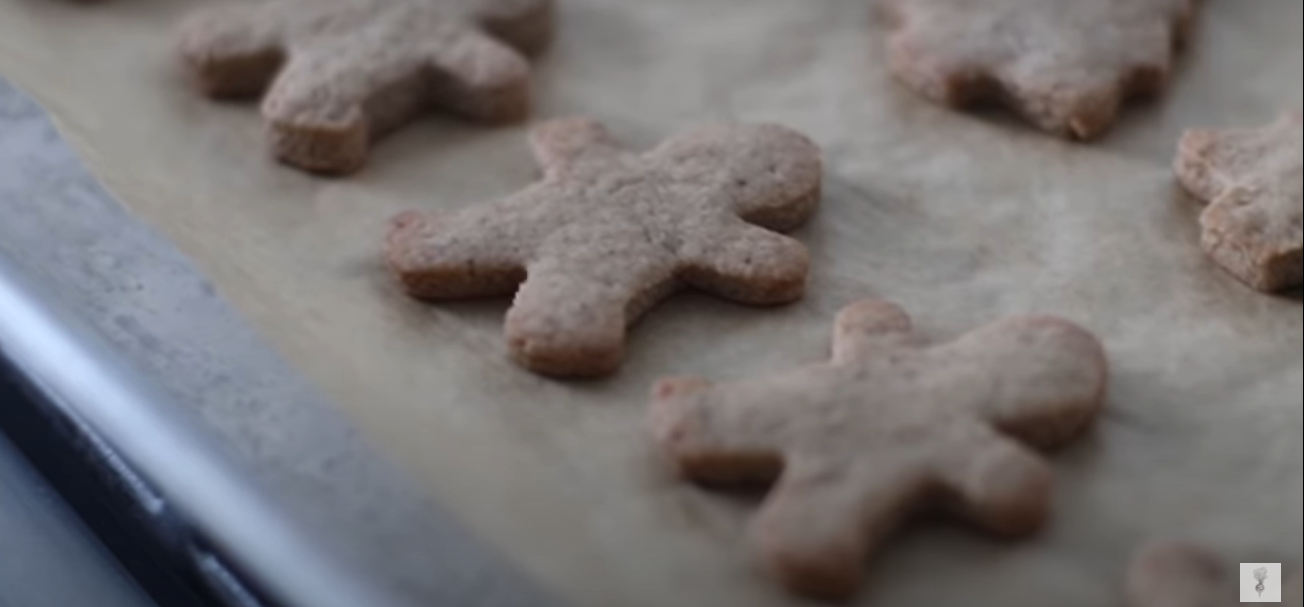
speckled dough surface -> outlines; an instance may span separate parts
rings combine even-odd
[[[1206,549],[1185,543],[1157,543],[1142,550],[1135,559],[1128,574],[1127,591],[1127,607],[1230,607],[1241,604],[1237,591],[1236,579],[1230,575],[1231,569]],[[1288,607],[1301,607],[1301,598],[1298,588],[1299,575],[1295,577],[1293,588],[1289,585],[1283,587],[1282,603]]]
[[[643,156],[622,150],[598,122],[567,118],[536,126],[532,139],[535,155],[545,174],[543,181],[504,201],[471,208],[453,215],[431,217],[415,211],[399,215],[388,238],[387,261],[409,293],[418,298],[436,300],[517,294],[504,329],[511,354],[524,366],[540,373],[563,376],[593,376],[614,372],[624,357],[626,327],[660,300],[687,285],[735,302],[757,305],[787,304],[802,296],[810,261],[804,245],[770,230],[789,231],[805,223],[818,206],[822,173],[819,149],[805,136],[770,124],[706,127],[673,139]]]
[[[312,171],[344,174],[363,165],[371,142],[434,107],[469,120],[493,122],[523,120],[530,108],[529,66],[522,54],[540,51],[552,38],[553,0],[271,0],[265,3],[207,8],[185,20],[180,29],[179,53],[203,92],[217,98],[253,98],[267,92],[262,107],[273,153],[284,162]]]
[[[1209,204],[1201,216],[1204,249],[1213,260],[1250,286],[1265,292],[1274,293],[1304,286],[1304,267],[1301,256],[1304,173],[1304,123],[1299,112],[1288,115],[1274,125],[1256,129],[1196,130],[1188,132],[1181,142],[1176,163],[1176,171],[1182,183],[1191,193]]]
[[[1018,536],[1037,531],[1050,516],[1053,474],[1045,461],[1028,447],[1047,449],[1060,446],[1079,435],[1103,407],[1108,375],[1105,353],[1095,337],[1066,321],[1050,318],[1018,318],[992,324],[945,345],[929,347],[900,307],[871,299],[847,306],[836,320],[832,361],[761,379],[716,385],[692,378],[663,380],[654,390],[650,419],[654,436],[687,479],[709,484],[776,483],[750,528],[750,539],[765,564],[790,590],[823,598],[845,599],[856,591],[866,559],[878,550],[898,525],[926,509],[942,507],[993,533]]]
[[[1131,98],[1153,96],[1167,87],[1176,50],[1187,35],[1199,0],[880,0],[892,30],[889,40],[891,68],[902,81],[931,99],[954,106],[1003,103],[1040,128],[1069,138],[1092,139],[1104,133],[1115,121],[1122,105]]]

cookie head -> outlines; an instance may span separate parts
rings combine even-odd
[[[1098,339],[1078,326],[1060,319],[1048,317],[1024,317],[996,323],[963,337],[955,346],[962,351],[972,346],[975,356],[981,348],[1005,363],[996,371],[1002,394],[989,402],[1000,407],[989,412],[999,429],[1028,444],[1048,449],[1072,440],[1098,412],[1096,408],[1083,406],[1084,402],[1098,403],[1104,400],[1104,390],[1108,383],[1106,355]]]
[[[793,230],[808,221],[819,198],[823,171],[818,147],[808,138],[791,130],[773,125],[756,125],[746,128],[719,126],[706,127],[671,141],[651,154],[664,164],[666,171],[687,183],[709,188],[731,198],[736,212],[749,221],[778,230]],[[791,204],[797,199],[803,204]]]

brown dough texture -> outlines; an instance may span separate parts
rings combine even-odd
[[[1260,129],[1192,130],[1183,137],[1176,161],[1176,172],[1184,187],[1197,197],[1209,203],[1201,217],[1204,249],[1213,260],[1250,286],[1268,293],[1287,291],[1304,285],[1304,267],[1301,256],[1304,173],[1304,123],[1299,112],[1287,116],[1275,124]]]
[[[586,119],[565,119],[542,124],[531,134],[535,155],[544,172],[543,180],[508,199],[440,217],[413,211],[396,217],[387,242],[387,263],[411,296],[429,301],[517,294],[506,320],[505,333],[511,355],[522,365],[541,374],[565,377],[599,376],[614,372],[623,361],[627,327],[665,297],[684,287],[693,287],[741,304],[765,305],[787,304],[803,296],[810,260],[805,246],[773,231],[790,231],[805,223],[819,205],[822,168],[819,148],[803,135],[771,124],[704,127],[674,139],[643,155],[619,148],[602,125]]]
[[[913,329],[908,315],[896,305],[868,299],[845,308],[837,318],[831,361],[759,379],[718,385],[696,378],[666,378],[654,388],[650,415],[651,433],[686,479],[707,485],[772,484],[773,488],[750,527],[750,542],[770,571],[792,592],[817,598],[848,599],[857,591],[866,561],[912,515],[939,507],[1000,535],[1021,536],[1035,532],[1050,516],[1053,473],[1044,459],[1029,447],[1050,450],[1079,436],[1102,409],[1109,376],[1103,348],[1095,337],[1065,320],[1041,317],[1014,318],[974,331],[949,344],[930,346]]]
[[[1228,575],[1228,569],[1213,555],[1205,549],[1185,543],[1155,543],[1142,550],[1132,564],[1127,585],[1127,607],[1230,607],[1241,604],[1238,599],[1234,582]],[[1300,577],[1298,574],[1288,586],[1283,587],[1283,604],[1289,607],[1301,607]]]
[[[1196,13],[1197,0],[882,0],[881,6],[892,28],[889,43],[891,68],[898,78],[930,99],[956,108],[997,103],[1007,106],[1041,129],[1068,138],[1090,140],[1103,134],[1113,124],[1126,100],[1153,96],[1166,89],[1176,51],[1187,36]]]
[[[1212,555],[1198,547],[1177,543],[1165,543],[1147,547],[1136,558],[1129,573],[1127,588],[1128,607],[1229,607],[1232,595],[1224,566]]]
[[[363,165],[371,143],[433,109],[478,122],[493,123],[524,120],[530,108],[529,65],[522,53],[536,53],[550,42],[553,26],[554,0],[272,0],[264,3],[229,5],[200,11],[182,23],[179,47],[181,57],[204,93],[215,98],[252,98],[265,94],[262,107],[274,156],[307,171],[338,174],[353,172]]]

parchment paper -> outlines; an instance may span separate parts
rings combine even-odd
[[[907,533],[868,568],[873,583],[859,605],[881,607],[1097,607],[1116,604],[1125,561],[1136,545],[1154,536],[1184,536],[1208,542],[1229,556],[1298,563],[1301,551],[1302,371],[1300,302],[1253,293],[1208,263],[1198,249],[1197,204],[1179,191],[1168,168],[1177,139],[1185,126],[1259,125],[1301,104],[1301,4],[1293,0],[1213,0],[1167,99],[1131,112],[1108,140],[1092,146],[1061,143],[1005,119],[958,114],[920,101],[885,74],[882,31],[867,0],[562,0],[559,42],[539,65],[537,116],[587,114],[604,120],[630,145],[647,147],[695,123],[719,119],[773,120],[807,132],[827,151],[827,194],[817,220],[799,233],[816,258],[808,298],[792,307],[757,311],[693,295],[677,296],[634,329],[629,361],[620,376],[600,383],[560,383],[535,377],[507,363],[499,332],[507,301],[433,306],[410,303],[391,285],[377,261],[386,218],[404,208],[454,209],[511,193],[536,178],[521,128],[486,130],[433,118],[380,145],[365,172],[347,180],[317,180],[267,161],[255,107],[206,102],[188,90],[171,56],[171,26],[199,0],[114,0],[90,7],[50,0],[0,0],[0,72],[39,97],[119,200],[172,238],[272,342],[428,489],[533,575],[583,607],[776,607],[794,605],[753,568],[740,537],[751,503],[701,492],[673,480],[647,445],[641,421],[647,388],[658,375],[689,373],[725,379],[762,374],[826,356],[831,320],[840,305],[874,295],[905,304],[928,333],[943,339],[1006,314],[1062,314],[1096,331],[1108,346],[1115,375],[1107,413],[1093,434],[1056,458],[1061,480],[1055,524],[1033,542],[1003,543],[948,524],[926,524]]]

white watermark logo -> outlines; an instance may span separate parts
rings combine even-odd
[[[1242,563],[1240,567],[1240,603],[1282,603],[1282,564],[1253,563],[1249,564]]]

